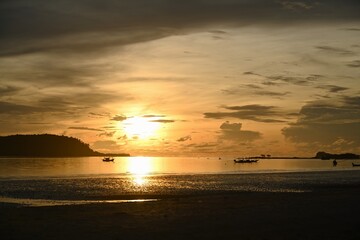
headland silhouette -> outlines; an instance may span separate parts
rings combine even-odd
[[[98,152],[91,149],[89,145],[83,142],[79,139],[72,137],[49,134],[33,134],[31,135],[20,135],[0,136],[0,156],[13,157],[72,157],[95,156],[131,156],[126,153],[113,153],[111,154]]]

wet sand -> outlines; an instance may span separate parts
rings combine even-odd
[[[110,204],[96,204],[44,207],[27,207],[9,204],[0,203],[0,239],[7,239],[224,239],[228,238],[237,239],[360,239],[359,223],[360,211],[360,184],[353,184],[321,186],[313,189],[309,192],[232,192],[171,196],[150,196],[154,198],[158,197],[160,201]]]

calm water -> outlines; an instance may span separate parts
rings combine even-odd
[[[309,159],[262,159],[258,163],[248,164],[235,164],[231,158],[224,158],[220,160],[216,158],[169,158],[131,157],[115,158],[115,162],[103,162],[101,157],[81,158],[0,158],[0,202],[14,202],[36,206],[67,204],[79,204],[99,202],[123,202],[129,199],[141,200],[188,194],[205,194],[217,192],[241,191],[252,192],[302,192],[311,191],[316,187],[340,184],[360,184],[360,168],[352,167],[352,162],[360,162],[348,160],[339,161],[336,167],[332,167],[332,161],[328,161]]]
[[[239,174],[244,173],[285,172],[329,171],[346,170],[357,170],[352,167],[352,162],[359,162],[359,160],[339,160],[337,166],[333,167],[331,161],[312,159],[261,159],[258,163],[246,164],[235,164],[232,158],[223,158],[220,160],[216,158],[162,157],[117,157],[114,162],[102,162],[102,157],[86,157],[82,158],[0,158],[0,178],[18,178],[41,177],[58,177],[81,176],[123,175],[129,175],[178,174],[224,174],[235,173]]]

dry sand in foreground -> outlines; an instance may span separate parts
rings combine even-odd
[[[303,193],[249,193],[245,192],[190,196],[174,196],[154,202],[126,203],[116,204],[95,204],[71,206],[43,207],[18,207],[4,204],[0,206],[1,239],[223,239],[227,238],[240,239],[360,239],[359,223],[360,211],[360,186],[345,186],[343,187],[330,187],[319,191]]]

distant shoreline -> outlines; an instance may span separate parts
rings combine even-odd
[[[257,157],[253,157],[251,158],[260,159],[258,160],[263,159],[263,160],[270,159],[310,159],[327,160],[334,160],[335,158],[331,159],[324,159],[313,157],[273,157],[267,158]],[[338,160],[357,160],[360,158],[337,158],[335,159]]]

